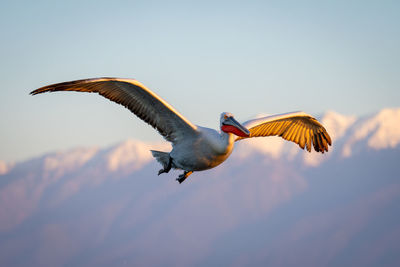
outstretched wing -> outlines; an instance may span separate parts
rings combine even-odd
[[[325,128],[313,117],[303,112],[293,112],[289,113],[265,117],[248,121],[242,124],[250,131],[250,137],[276,136],[280,136],[286,140],[291,141],[299,145],[303,150],[306,146],[309,153],[313,144],[315,151],[324,153],[332,143],[331,139]],[[245,137],[238,137],[235,141],[247,138]]]
[[[133,79],[107,78],[93,78],[60,83],[46,86],[30,92],[34,95],[46,92],[65,91],[71,91],[97,93],[108,99],[124,106],[141,119],[153,127],[167,140],[173,143],[177,142],[181,139],[191,135],[197,134],[197,127],[194,125],[178,112],[164,100],[139,82]]]

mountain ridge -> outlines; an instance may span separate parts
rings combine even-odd
[[[321,121],[331,135],[333,142],[327,157],[331,157],[332,151],[341,150],[340,155],[344,157],[350,156],[353,148],[359,149],[357,145],[364,141],[364,149],[372,148],[375,149],[394,148],[400,144],[400,108],[386,108],[371,115],[358,118],[352,115],[346,116],[333,111],[327,111],[321,116]],[[59,164],[57,157],[64,157],[61,161],[65,164],[72,163],[71,160],[77,161],[79,157],[84,157],[80,160],[87,160],[99,153],[105,154],[108,150],[110,154],[104,156],[109,158],[107,164],[110,170],[115,170],[119,168],[126,167],[130,162],[132,170],[140,168],[144,164],[148,163],[152,158],[149,149],[158,149],[166,151],[171,150],[170,146],[167,142],[161,143],[144,142],[133,139],[128,139],[113,146],[102,148],[95,147],[87,148],[80,147],[64,151],[55,152],[43,155],[48,168],[57,167],[53,164]],[[288,142],[278,137],[268,137],[266,138],[256,138],[243,141],[236,144],[235,150],[239,150],[243,157],[247,156],[255,152],[270,156],[275,159],[282,157],[289,159],[293,159],[296,155],[302,152],[297,145]],[[327,156],[314,153],[302,153],[305,165],[314,166],[318,165]],[[0,160],[0,175],[4,175],[16,166],[29,160],[17,163],[8,163]],[[238,152],[237,151],[233,153],[234,157]],[[69,153],[71,158],[67,159]],[[80,167],[80,162],[76,162]],[[346,136],[348,132],[350,135]]]
[[[153,148],[168,151],[168,144],[162,143],[157,144],[128,140],[107,148],[77,148],[62,152],[51,153],[16,164],[6,172],[0,176],[0,266],[108,266],[112,265],[179,266],[217,265],[234,266],[240,265],[263,266],[398,266],[400,262],[400,167],[398,163],[400,147],[397,141],[397,126],[386,122],[397,121],[398,109],[390,109],[358,120],[331,112],[321,118],[332,131],[334,138],[332,149],[323,155],[303,151],[297,146],[273,137],[239,142],[232,155],[224,164],[207,171],[194,173],[184,184],[178,184],[175,180],[179,172],[175,171],[157,177],[159,165],[152,157],[148,149]],[[376,136],[382,136],[382,132],[395,142],[373,141],[385,146],[369,146]],[[342,153],[349,145],[352,153],[347,156]]]

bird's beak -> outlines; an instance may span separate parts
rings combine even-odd
[[[229,132],[241,137],[249,137],[250,133],[250,132],[247,128],[242,125],[232,117],[228,117],[222,124],[222,130],[225,132]]]

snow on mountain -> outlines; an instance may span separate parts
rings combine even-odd
[[[1,160],[0,161],[0,175],[4,175],[5,174],[12,168],[12,164],[9,164]]]
[[[327,130],[331,137],[333,144],[330,148],[330,153],[326,154],[308,153],[304,154],[303,159],[304,164],[311,166],[317,166],[329,158],[339,150],[341,149],[341,140],[347,138],[346,134],[347,134],[349,130],[357,119],[355,116],[348,116],[337,113],[333,111],[328,111],[322,116],[321,121]]]
[[[289,159],[294,159],[295,155],[301,152],[296,145],[288,142],[278,137],[270,137],[268,138],[257,138],[245,140],[246,144],[241,147],[242,156],[245,157],[254,151],[270,156],[275,159],[282,157],[285,157]],[[337,139],[338,140],[343,138],[347,140],[348,136],[344,136],[354,124],[357,119],[355,116],[348,116],[337,113],[333,111],[328,111],[322,116],[321,121],[328,131],[335,144]],[[312,166],[319,165],[311,163],[312,159],[311,157],[305,157],[305,163]],[[335,145],[329,149],[335,149]],[[313,159],[318,162],[317,158]],[[314,155],[312,154],[304,154],[307,155]]]
[[[371,148],[376,149],[395,148],[400,142],[400,108],[387,108],[371,116],[360,118],[340,114],[333,111],[326,112],[320,119],[322,123],[326,128],[331,136],[333,141],[333,146],[329,147],[331,151],[325,155],[317,153],[306,153],[300,150],[297,145],[286,141],[278,137],[258,138],[249,139],[241,141],[236,144],[236,150],[241,151],[233,154],[233,155],[240,158],[245,158],[254,153],[258,153],[264,155],[276,160],[282,158],[289,160],[297,160],[300,154],[304,164],[311,166],[316,166],[334,154],[346,157],[351,155],[352,151],[357,144],[364,142],[360,149],[366,149]],[[75,168],[79,168],[96,155],[102,155],[102,165],[107,166],[106,170],[113,171],[124,169],[128,172],[139,169],[153,159],[149,150],[152,149],[168,151],[171,149],[170,144],[166,142],[160,143],[147,143],[135,140],[128,140],[110,148],[101,150],[97,148],[80,148],[67,151],[50,154],[44,157],[44,170],[50,171],[55,170],[61,173]],[[0,175],[8,172],[13,166],[13,164],[9,164],[0,160]]]
[[[83,165],[89,160],[97,153],[98,149],[96,148],[79,148],[68,151],[64,152],[59,152],[46,156],[43,160],[43,167],[44,171],[51,172],[57,172],[56,176],[60,176],[67,172],[79,168]]]
[[[255,152],[268,156],[274,159],[284,158],[290,160],[299,160],[299,156],[302,162],[308,166],[317,166],[326,160],[332,157],[349,157],[353,152],[360,153],[369,149],[378,149],[395,148],[400,142],[400,108],[390,108],[382,110],[376,114],[358,119],[356,116],[348,116],[337,113],[333,111],[328,111],[321,117],[321,121],[329,133],[334,144],[329,148],[330,152],[326,154],[310,153],[305,153],[300,150],[296,144],[287,142],[278,137],[262,138],[257,138],[241,141],[237,148],[240,152],[239,156],[244,158]]]
[[[278,138],[261,138],[239,142],[232,155],[225,163],[212,170],[195,173],[181,185],[176,182],[177,170],[157,177],[160,166],[151,156],[149,149],[169,150],[168,143],[153,144],[129,140],[108,148],[80,148],[54,153],[16,164],[12,167],[0,161],[0,266],[108,266],[112,265],[141,266],[245,265],[262,266],[398,266],[400,262],[400,185],[398,160],[400,156],[399,109],[386,109],[371,116],[360,118],[327,112],[321,119],[333,138],[333,145],[328,153],[322,155],[303,151],[296,145],[283,142]],[[344,154],[347,148],[351,153]]]
[[[336,140],[344,136],[351,125],[353,125],[356,120],[356,116],[348,116],[337,113],[333,111],[327,111],[322,118],[321,122],[325,126],[328,131],[329,129],[329,133],[332,138],[332,139]]]
[[[164,151],[170,151],[171,149],[170,145],[166,142],[162,144],[143,143],[139,141],[133,140],[128,140],[113,148],[108,152],[106,156],[108,169],[114,171],[124,169],[129,172],[136,170],[140,168],[151,160],[153,159],[150,150],[152,149]]]
[[[363,142],[367,144],[361,144],[361,148],[366,146],[370,148],[376,149],[395,148],[400,142],[400,109],[383,109],[374,116],[362,119],[353,125],[350,137],[346,141],[342,153],[343,157],[349,157],[354,149],[358,149],[357,144]]]

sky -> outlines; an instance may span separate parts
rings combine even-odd
[[[219,113],[226,111],[233,113],[240,122],[260,113],[280,113],[301,110],[316,116],[328,110],[334,110],[340,113],[359,116],[376,112],[383,108],[400,106],[400,1],[361,1],[2,1],[0,5],[0,68],[2,80],[0,94],[0,159],[8,162],[20,161],[49,152],[81,146],[108,146],[130,138],[148,141],[162,141],[161,137],[150,127],[136,118],[126,109],[98,96],[80,93],[58,93],[29,96],[30,91],[48,84],[85,78],[107,76],[135,78],[157,93],[195,124],[215,128],[219,125]]]

